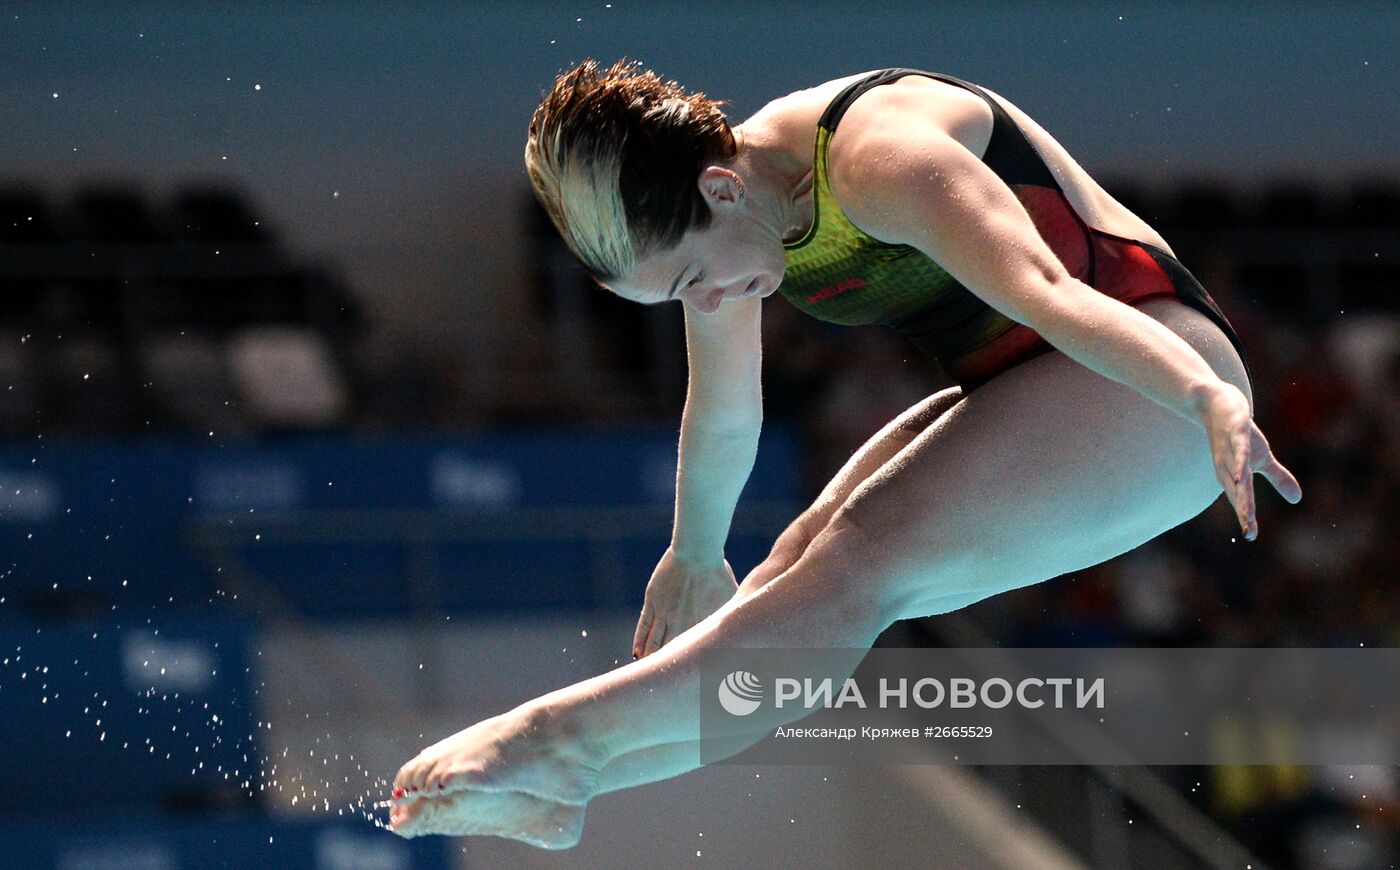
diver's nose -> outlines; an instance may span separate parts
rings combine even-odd
[[[702,298],[702,303],[699,307],[705,313],[712,313],[716,311],[726,296],[725,288],[717,287],[706,293]]]

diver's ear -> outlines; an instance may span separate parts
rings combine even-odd
[[[710,165],[699,174],[698,185],[708,205],[712,207],[736,205],[743,200],[746,192],[745,183],[739,174],[730,169],[715,165]]]

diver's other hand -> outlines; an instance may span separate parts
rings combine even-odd
[[[1217,479],[1234,508],[1244,539],[1252,541],[1258,536],[1253,479],[1255,473],[1261,474],[1290,503],[1298,503],[1302,496],[1301,487],[1296,478],[1273,454],[1267,440],[1251,416],[1248,400],[1236,386],[1222,382],[1201,404],[1200,417],[1208,438]]]
[[[655,569],[646,590],[644,603],[634,636],[632,652],[634,657],[642,657],[653,652],[670,640],[708,616],[732,598],[738,586],[734,573],[727,560],[721,558],[717,564],[695,565],[687,563],[676,556],[672,548],[668,548]]]

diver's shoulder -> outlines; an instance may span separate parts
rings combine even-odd
[[[751,120],[760,120],[779,119],[796,115],[805,116],[815,110],[819,114],[847,87],[879,71],[869,70],[831,79],[809,87],[797,90],[771,100],[751,116]]]
[[[869,71],[833,79],[774,99],[743,121],[740,127],[752,140],[762,140],[781,147],[802,159],[810,160],[818,122],[834,99],[847,87],[875,71]]]

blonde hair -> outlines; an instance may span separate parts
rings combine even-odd
[[[711,216],[696,183],[704,166],[733,159],[738,148],[719,102],[693,92],[623,59],[603,72],[591,58],[559,77],[532,117],[524,158],[534,191],[569,248],[601,283],[627,274],[645,254],[677,243],[688,229],[708,226]]]

